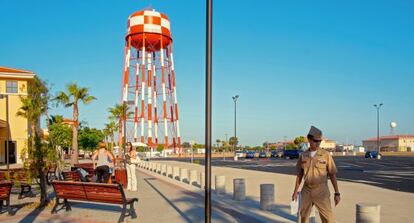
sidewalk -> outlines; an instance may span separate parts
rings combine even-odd
[[[204,222],[204,197],[178,186],[156,178],[141,171],[137,171],[138,183],[138,192],[126,192],[126,197],[135,197],[139,198],[138,205],[135,206],[138,219],[125,218],[125,222],[146,222],[150,223],[165,222],[177,223],[200,222]],[[81,222],[102,223],[117,222],[120,215],[121,206],[99,203],[71,202],[72,208],[71,212],[60,211],[54,215],[50,214],[51,209],[51,205],[40,211],[34,211],[30,204],[39,200],[39,191],[34,189],[37,196],[34,198],[25,198],[21,200],[17,200],[17,194],[12,194],[11,203],[14,210],[18,209],[14,216],[9,216],[5,213],[0,215],[0,222],[11,222],[28,223],[35,222],[58,223]],[[213,208],[212,222],[254,222],[249,220],[249,216],[240,215],[240,213],[234,213],[224,208],[219,209],[216,204]],[[49,188],[51,192],[54,189]]]
[[[381,222],[411,222],[414,217],[414,214],[411,210],[414,205],[414,194],[410,193],[394,191],[364,184],[342,181],[338,182],[341,193],[341,202],[338,206],[333,208],[335,219],[337,223],[355,223],[356,209],[355,205],[359,202],[381,204]],[[260,199],[260,184],[268,183],[275,184],[276,198],[276,203],[277,211],[268,212],[283,217],[294,222],[295,218],[289,214],[289,205],[295,180],[295,176],[273,173],[249,170],[238,169],[234,168],[212,166],[212,188],[214,188],[214,176],[219,175],[226,176],[226,191],[229,198],[233,192],[233,178],[245,178],[246,182],[246,197],[250,201],[243,204],[252,208],[259,208],[258,203]],[[163,163],[184,168],[196,170],[199,172],[204,172],[204,166],[200,165],[175,161],[155,161],[158,163]],[[329,181],[330,190],[333,190]]]

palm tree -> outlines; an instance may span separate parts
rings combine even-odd
[[[51,125],[61,123],[63,122],[63,116],[61,115],[51,115],[49,119],[48,120],[48,125]]]
[[[115,129],[119,130],[119,137],[118,142],[119,140],[119,145],[122,145],[122,139],[123,141],[121,134],[123,130],[124,120],[126,120],[129,116],[133,114],[133,112],[128,110],[130,109],[129,108],[127,104],[123,103],[124,104],[117,104],[113,107],[112,108],[108,108],[108,110],[110,114],[109,119],[112,121],[117,121],[118,123],[117,128]]]
[[[20,99],[22,105],[16,115],[19,116],[24,117],[28,120],[30,127],[30,138],[28,141],[28,152],[29,162],[25,161],[25,165],[31,164],[28,169],[35,177],[39,177],[40,181],[39,183],[41,191],[40,204],[40,208],[47,204],[48,200],[47,199],[46,176],[48,167],[47,162],[51,160],[46,159],[48,151],[42,148],[44,146],[41,142],[39,129],[40,123],[40,118],[42,115],[46,115],[48,108],[48,99],[49,101],[48,89],[45,83],[37,77],[35,77],[30,85],[28,85],[28,95],[25,97],[21,96]]]
[[[72,142],[72,146],[73,152],[71,156],[71,161],[72,165],[78,163],[78,123],[79,112],[78,105],[79,101],[84,104],[88,104],[97,99],[93,96],[89,95],[89,88],[80,87],[75,83],[71,83],[66,86],[67,92],[60,91],[56,97],[54,98],[58,103],[62,104],[66,107],[73,107],[73,121],[72,130],[73,128],[72,135],[73,133]]]
[[[119,128],[119,127],[116,123],[115,121],[110,121],[109,123],[105,124],[105,126],[104,130],[106,134],[110,139],[111,144],[111,148],[115,147],[114,146],[113,143],[114,145],[114,134]]]

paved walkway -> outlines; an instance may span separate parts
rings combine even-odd
[[[341,193],[341,204],[333,208],[334,215],[337,223],[355,223],[356,209],[355,205],[359,202],[381,204],[381,222],[412,222],[414,214],[411,210],[414,205],[414,193],[400,192],[364,184],[342,181],[338,182]],[[269,213],[283,217],[291,222],[295,221],[294,217],[289,214],[289,206],[296,176],[258,171],[212,166],[212,186],[214,189],[214,175],[222,175],[226,176],[226,191],[230,197],[233,190],[233,178],[245,178],[246,182],[246,193],[249,203],[240,203],[242,204],[257,209],[259,205],[260,188],[260,184],[268,183],[275,184],[276,198],[276,206],[277,210]],[[163,163],[184,168],[196,170],[200,172],[204,172],[204,166],[195,164],[173,161],[154,161],[159,163]],[[331,193],[333,190],[329,181]]]
[[[149,222],[147,223],[168,222],[175,223],[200,222],[204,222],[204,198],[198,194],[187,190],[183,188],[154,177],[144,172],[137,171],[138,181],[138,192],[127,192],[127,197],[135,197],[139,198],[138,205],[135,206],[138,217],[137,219],[126,218],[124,222]],[[37,197],[33,198],[25,198],[21,200],[17,200],[17,190],[13,192],[11,202],[16,213],[14,216],[9,216],[5,213],[0,215],[0,222],[10,222],[29,223],[33,222],[52,223],[86,222],[97,223],[117,222],[121,210],[120,206],[95,203],[71,202],[72,206],[72,212],[59,211],[55,216],[50,213],[52,205],[41,211],[34,211],[33,202],[37,202],[39,198],[39,191],[35,190]],[[222,207],[213,209],[212,222],[243,222],[241,218],[249,219],[249,216],[244,216]]]

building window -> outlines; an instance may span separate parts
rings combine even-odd
[[[18,93],[18,90],[17,81],[6,81],[6,93]]]

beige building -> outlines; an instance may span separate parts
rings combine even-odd
[[[381,151],[385,151],[414,152],[414,135],[394,135],[390,136],[381,136],[379,139],[379,143]],[[365,147],[366,151],[370,151],[377,150],[377,137],[368,139],[362,141],[363,143],[363,147]]]
[[[325,149],[325,150],[334,152],[336,148],[336,142],[332,140],[327,139],[323,139],[320,145],[320,148]]]
[[[27,96],[27,87],[35,76],[34,72],[0,66],[0,163],[6,163],[6,146],[8,141],[9,149],[9,163],[21,163],[21,152],[27,145],[28,133],[29,135],[28,128],[29,124],[26,118],[15,115],[22,105],[20,99],[21,96]],[[7,123],[9,123],[9,128],[7,128]]]

